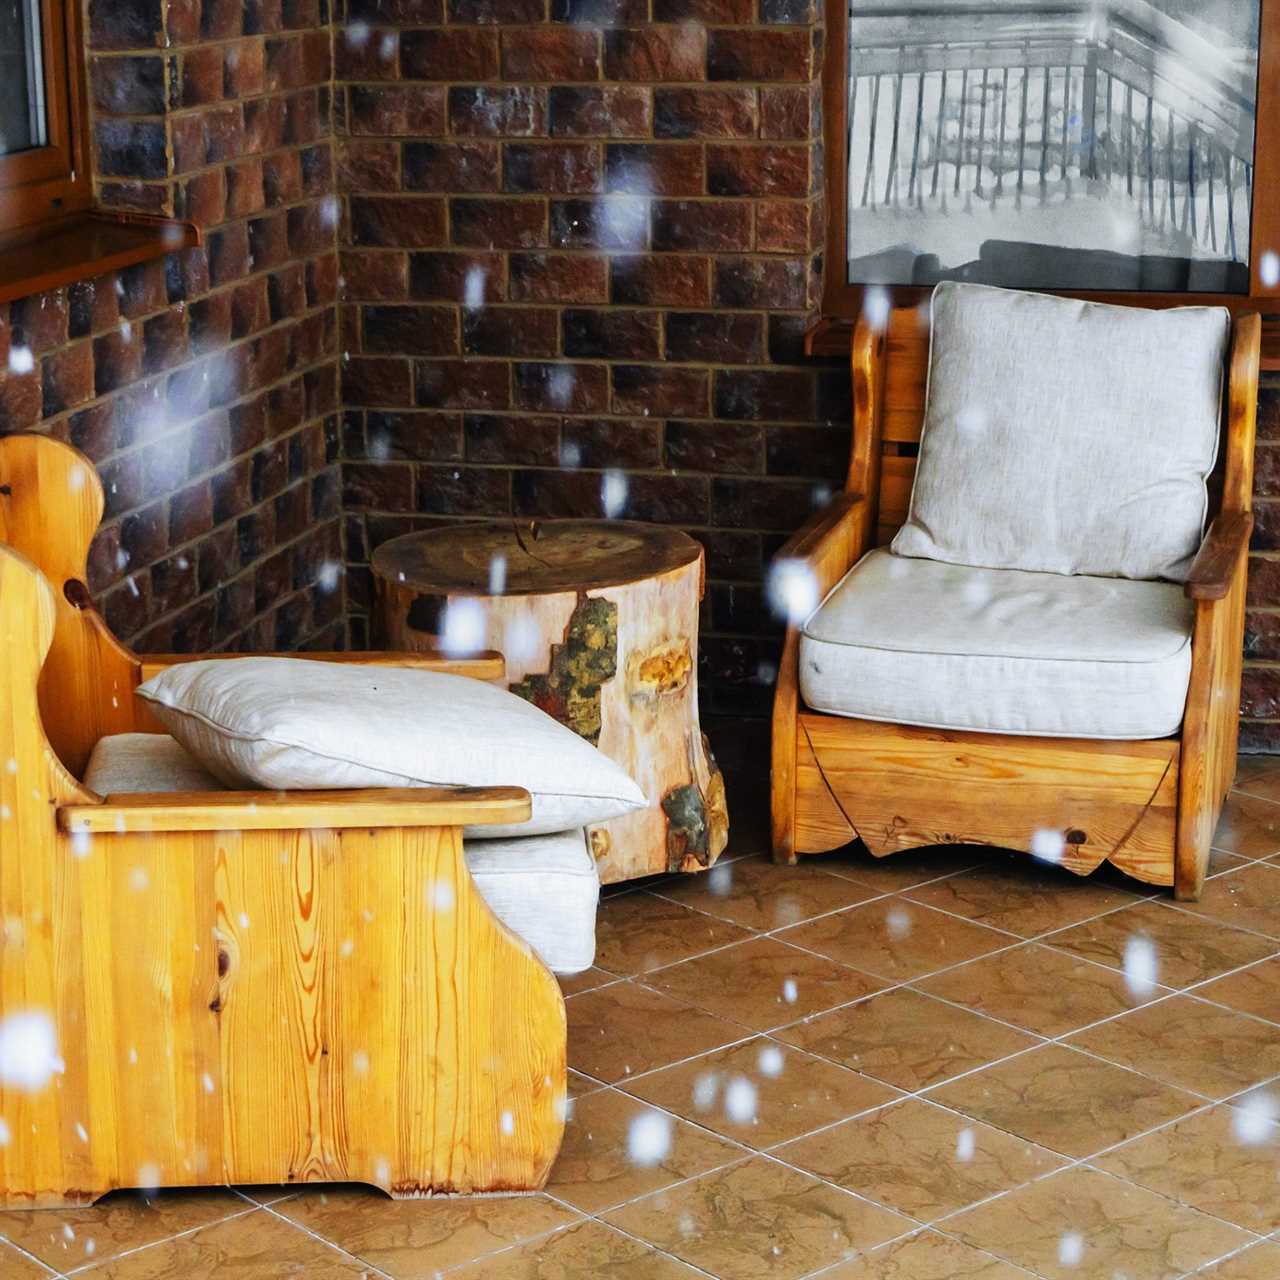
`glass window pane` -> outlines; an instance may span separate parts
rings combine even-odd
[[[1030,288],[1248,292],[1260,14],[1260,0],[1136,0],[1091,4],[1051,4],[1028,0],[850,0],[848,273],[850,283],[931,285],[945,278]]]
[[[47,127],[40,13],[40,0],[0,0],[0,156],[47,145]]]

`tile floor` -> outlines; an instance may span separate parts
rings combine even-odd
[[[0,1278],[13,1280],[72,1275],[90,1280],[356,1280],[667,1280],[704,1275],[733,1280],[1006,1280],[1040,1278],[1280,1280],[1280,760],[1245,759],[1219,835],[1204,901],[1184,906],[1107,873],[1086,881],[1029,862],[970,850],[932,850],[880,862],[845,852],[778,869],[751,851],[760,842],[739,836],[739,854],[703,878],[666,878],[611,890],[602,905],[597,967],[566,982],[572,1108],[562,1152],[544,1195],[394,1203],[365,1188],[208,1190],[143,1197],[120,1193],[87,1210],[0,1214]]]

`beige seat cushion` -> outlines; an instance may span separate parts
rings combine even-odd
[[[800,688],[805,702],[814,710],[887,722],[1026,735],[1121,739],[1164,737],[1181,725],[1190,674],[1193,610],[1179,586],[1168,583],[973,568],[898,556],[879,549],[868,554],[843,579],[801,629]]]
[[[514,933],[525,940],[549,968],[558,973],[574,973],[590,967],[594,960],[596,911],[599,892],[598,874],[582,828],[557,833],[504,839],[464,841],[464,858],[477,888],[495,915]],[[177,741],[165,734],[123,734],[101,738],[92,753],[83,782],[97,794],[221,790],[221,784],[202,769]]]

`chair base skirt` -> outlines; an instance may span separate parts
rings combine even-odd
[[[1113,741],[1033,738],[921,728],[802,712],[797,717],[792,849],[800,855],[828,851],[860,838],[875,857],[927,845],[980,844],[1027,852],[1084,876],[1107,861],[1135,879],[1158,886],[1174,886],[1178,818],[1179,740]]]

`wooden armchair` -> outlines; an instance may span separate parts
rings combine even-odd
[[[523,821],[529,816],[529,793],[515,788],[95,796],[76,779],[101,734],[155,730],[132,690],[167,659],[141,659],[116,642],[87,600],[84,560],[102,511],[102,490],[92,465],[72,448],[40,437],[0,439],[0,761],[0,1056],[10,1069],[0,1078],[0,1208],[83,1203],[117,1187],[351,1180],[372,1183],[397,1196],[540,1188],[562,1136],[566,1077],[564,1005],[556,981],[526,945],[498,922],[474,888],[462,855],[462,825]],[[400,663],[492,677],[503,669],[496,654],[458,664],[432,655],[332,655],[327,660]]]
[[[1259,315],[1244,315],[1234,321],[1218,467],[1209,489],[1215,497],[1208,531],[1184,588],[1194,605],[1190,684],[1181,730],[1172,737],[1129,741],[1016,736],[926,728],[818,713],[805,706],[799,692],[800,631],[788,629],[775,698],[772,731],[772,842],[775,861],[789,862],[860,838],[876,857],[925,844],[982,843],[1031,852],[1035,833],[1048,831],[1063,865],[1083,875],[1106,861],[1150,884],[1173,886],[1179,899],[1195,899],[1201,893],[1212,835],[1235,770],[1261,325]],[[893,310],[884,333],[861,320],[853,339],[853,443],[846,489],[810,521],[780,551],[778,560],[807,568],[822,599],[869,549],[888,544],[907,517],[924,412],[930,336],[927,319],[916,309]]]

